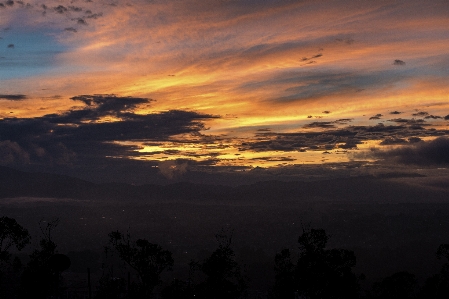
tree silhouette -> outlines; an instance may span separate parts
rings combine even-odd
[[[59,224],[59,219],[54,220],[46,223],[45,227],[41,223],[39,224],[43,237],[39,243],[40,248],[34,250],[30,256],[30,259],[23,273],[21,282],[20,295],[21,298],[47,298],[47,296],[55,292],[56,287],[59,285],[59,281],[61,278],[52,266],[50,261],[57,252],[56,250],[57,246],[51,238],[52,230]]]
[[[0,218],[0,297],[9,296],[9,294],[16,286],[16,282],[22,266],[20,259],[17,256],[11,263],[11,253],[8,251],[12,248],[15,248],[20,251],[27,245],[29,244],[31,238],[27,230],[17,223],[15,219],[4,216]]]
[[[222,232],[216,235],[216,238],[219,244],[217,249],[203,262],[200,268],[206,276],[206,280],[202,283],[198,285],[198,298],[209,298],[213,299],[238,298],[246,292],[247,283],[240,267],[235,258],[235,253],[231,247],[232,239],[232,232],[230,236],[224,232]]]
[[[356,298],[358,295],[358,281],[356,275],[351,271],[356,263],[356,258],[353,252],[345,249],[333,249],[329,250],[325,247],[329,238],[323,229],[313,229],[309,230],[303,230],[303,234],[298,238],[300,252],[300,256],[296,268],[296,280],[299,294],[307,298],[315,299],[316,298]]]
[[[242,297],[245,293],[247,286],[247,279],[243,274],[239,264],[236,260],[234,251],[231,247],[232,241],[232,233],[229,235],[223,231],[215,236],[218,242],[218,248],[207,258],[202,263],[193,261],[189,263],[190,270],[188,281],[175,280],[167,287],[162,291],[162,298],[166,299],[177,298],[182,299],[186,298],[209,299],[230,299]],[[202,282],[197,283],[195,277],[197,272],[205,278]]]
[[[303,298],[316,299],[328,298],[331,299],[343,298],[348,299],[358,297],[359,289],[358,279],[352,270],[356,263],[356,259],[353,252],[345,249],[326,249],[326,245],[329,237],[323,229],[303,229],[302,235],[298,238],[299,246],[299,257],[295,266],[291,260],[289,249],[284,249],[280,254],[276,255],[275,259],[276,281],[273,290],[272,296],[276,298],[293,298],[297,295]]]
[[[406,272],[397,272],[390,276],[385,278],[381,281],[374,284],[373,287],[373,292],[374,298],[385,299],[407,299],[416,298],[418,292],[418,288],[416,280],[414,275],[410,273]]]
[[[200,298],[197,296],[198,290],[198,286],[195,280],[195,275],[201,268],[201,264],[197,262],[192,260],[189,264],[189,276],[186,281],[178,279],[173,279],[170,285],[167,286],[162,290],[161,295],[163,299],[170,299],[174,298],[179,299],[193,299]]]
[[[295,281],[295,265],[291,259],[291,254],[289,249],[283,249],[280,253],[276,254],[275,259],[275,284],[271,292],[270,297],[273,298],[278,298],[293,299],[296,290]]]
[[[162,247],[156,244],[151,243],[145,239],[139,239],[134,242],[131,242],[129,233],[124,235],[118,231],[109,233],[109,244],[117,251],[120,258],[133,269],[135,270],[140,279],[140,287],[135,296],[138,297],[148,298],[152,293],[154,288],[161,283],[160,276],[164,270],[171,269],[174,263],[171,252],[162,249]]]
[[[449,298],[449,244],[441,244],[437,250],[436,254],[438,259],[445,258],[447,262],[443,265],[439,273],[434,275],[426,280],[421,292],[421,298],[433,298],[438,299]]]
[[[0,217],[0,265],[5,262],[9,261],[11,255],[8,250],[13,247],[20,251],[29,243],[31,238],[27,230],[17,223],[15,219],[3,216],[5,217]]]
[[[116,299],[127,298],[128,293],[125,279],[117,277],[112,277],[111,273],[108,273],[100,278],[98,287],[97,292],[95,296],[96,299]]]

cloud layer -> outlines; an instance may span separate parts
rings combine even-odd
[[[351,1],[202,1],[198,0],[176,1],[66,1],[48,0],[44,1],[0,1],[0,160],[4,164],[57,165],[106,164],[121,158],[150,161],[169,175],[186,173],[184,165],[234,167],[295,165],[302,163],[349,162],[353,151],[364,152],[371,147],[403,146],[413,149],[437,137],[447,136],[449,127],[448,71],[449,61],[447,32],[449,7],[447,1],[362,1],[356,5]],[[375,159],[390,159],[388,154]]]
[[[409,146],[402,147],[389,150],[372,150],[370,154],[375,158],[390,161],[394,163],[412,164],[421,165],[445,165],[449,164],[449,137],[440,137],[428,142],[422,141]]]
[[[205,129],[203,121],[214,117],[214,116],[192,112],[176,110],[149,114],[137,114],[133,111],[139,105],[146,104],[151,101],[145,98],[123,97],[112,95],[82,95],[71,98],[75,101],[80,101],[85,104],[84,108],[71,110],[58,114],[50,114],[33,118],[6,118],[0,121],[0,163],[8,165],[32,163],[33,164],[53,164],[74,166],[78,163],[94,165],[108,158],[130,157],[137,155],[135,146],[118,145],[118,141],[155,141],[162,142],[181,134],[196,134],[200,131]]]

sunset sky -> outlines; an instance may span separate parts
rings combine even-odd
[[[83,0],[3,1],[0,6],[0,164],[20,168],[74,171],[79,168],[106,169],[105,165],[120,164],[115,170],[142,166],[154,168],[167,177],[184,173],[186,169],[249,170],[259,167],[287,168],[305,164],[330,165],[362,163],[440,166],[449,164],[449,1],[445,0],[370,1],[360,0],[323,1],[221,0],[133,0],[127,1]]]

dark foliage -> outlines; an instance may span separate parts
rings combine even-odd
[[[434,275],[426,280],[421,292],[421,298],[432,298],[436,299],[449,298],[449,244],[441,244],[438,249],[436,254],[438,259],[445,258],[447,261],[442,267],[439,273]]]
[[[351,271],[356,263],[356,258],[352,251],[341,249],[326,249],[326,245],[329,238],[323,229],[312,229],[308,230],[304,230],[298,240],[299,244],[299,257],[295,266],[291,260],[290,251],[285,249],[275,257],[276,282],[273,290],[272,297],[277,298],[295,298],[295,296],[301,296],[304,298],[316,299],[327,298],[358,298],[359,288],[357,276]]]
[[[290,250],[288,249],[283,249],[280,253],[276,254],[275,259],[275,284],[273,288],[271,296],[274,298],[278,298],[293,299],[296,290],[295,283],[295,264],[292,262]]]
[[[408,272],[397,272],[375,283],[365,297],[360,295],[359,278],[352,272],[356,262],[354,252],[343,249],[331,249],[326,247],[329,237],[323,229],[304,229],[298,240],[299,250],[295,255],[288,249],[284,249],[274,258],[275,282],[269,298],[302,299],[338,299],[342,298],[389,299],[436,299],[449,298],[449,244],[441,244],[436,252],[437,258],[445,260],[440,272],[428,278],[421,289],[414,275]],[[29,257],[29,261],[24,268],[19,258],[11,255],[8,250],[15,247],[19,251],[30,242],[29,233],[13,219],[6,217],[0,217],[0,242],[2,253],[2,271],[7,274],[9,288],[0,288],[0,298],[57,298],[63,291],[61,272],[68,268],[71,262],[67,256],[57,253],[56,246],[51,237],[52,230],[58,225],[58,219],[40,226],[43,236],[39,243],[39,247],[33,251]],[[162,283],[161,276],[162,272],[171,269],[174,263],[171,252],[142,238],[132,242],[130,235],[116,231],[109,234],[109,246],[106,251],[113,249],[127,269],[128,278],[113,275],[113,266],[103,268],[104,272],[99,282],[95,298],[121,299],[136,298],[152,298],[154,288]],[[201,262],[191,262],[188,280],[174,279],[171,284],[165,287],[159,295],[164,299],[174,298],[181,299],[194,298],[229,299],[246,297],[248,280],[241,267],[231,246],[232,236],[222,233],[216,235],[218,247],[210,256]],[[130,272],[137,274],[139,282],[130,280]]]
[[[21,250],[30,243],[30,236],[27,230],[25,229],[16,222],[16,220],[8,217],[0,217],[0,267],[4,263],[9,261],[10,257],[9,249],[14,246],[17,250]]]
[[[171,285],[165,288],[162,293],[164,299],[174,298],[229,299],[240,298],[246,294],[247,284],[247,279],[236,259],[234,251],[231,247],[232,237],[224,233],[215,235],[219,244],[218,248],[202,263],[192,261],[189,265],[190,266],[189,279],[186,281],[174,280]],[[197,271],[200,271],[205,278],[202,282],[197,283],[194,278]]]
[[[148,298],[151,294],[156,286],[160,284],[161,282],[160,276],[163,271],[171,269],[174,263],[171,252],[163,249],[159,245],[151,243],[145,239],[139,239],[134,242],[130,241],[130,234],[124,235],[118,231],[109,233],[109,242],[113,249],[115,249],[121,259],[130,267],[135,270],[140,280],[140,284],[134,286],[133,291],[136,295],[132,298]]]
[[[416,298],[418,291],[418,286],[414,275],[410,273],[406,272],[398,272],[385,278],[381,281],[374,284],[373,289],[373,298],[386,299],[409,299]]]
[[[20,251],[21,250],[30,243],[30,236],[27,230],[17,223],[18,222],[14,219],[4,216],[0,218],[0,298],[6,298],[12,295],[12,294],[18,286],[18,283],[22,267],[22,263],[18,257],[12,258],[10,251],[13,248]]]
[[[56,219],[47,223],[45,227],[41,226],[41,230],[44,236],[39,242],[40,248],[34,250],[30,256],[30,260],[24,270],[22,277],[20,290],[19,294],[21,298],[46,298],[50,295],[58,294],[59,290],[59,286],[61,285],[61,278],[60,273],[55,270],[50,262],[52,258],[57,252],[57,245],[52,241],[51,234],[52,230],[58,225],[60,219]]]

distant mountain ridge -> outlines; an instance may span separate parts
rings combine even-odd
[[[425,201],[440,202],[449,202],[449,189],[444,191],[398,183],[382,176],[377,177],[367,176],[311,181],[266,181],[248,185],[234,186],[197,184],[186,182],[180,182],[169,185],[155,185],[149,184],[138,186],[122,183],[108,183],[98,184],[63,175],[25,172],[6,167],[0,167],[0,198],[29,197],[41,197],[104,200],[119,200],[123,201],[136,200],[171,200],[192,201],[211,200],[222,201],[253,202],[268,201],[272,202],[290,200],[317,201],[360,201],[383,202],[421,202]]]

